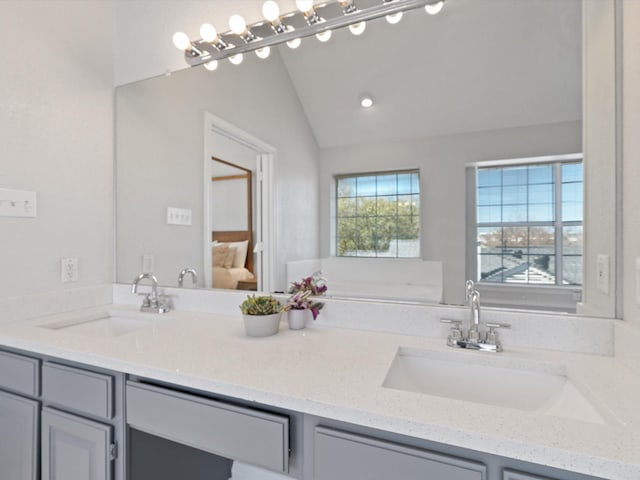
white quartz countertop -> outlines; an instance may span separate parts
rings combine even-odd
[[[585,422],[539,413],[472,402],[473,392],[469,391],[469,402],[382,387],[385,377],[399,347],[472,357],[481,363],[494,354],[449,349],[442,339],[313,326],[297,331],[289,330],[283,320],[278,335],[264,338],[245,337],[242,317],[190,312],[170,312],[158,324],[112,337],[40,327],[75,316],[101,312],[110,307],[96,308],[0,325],[0,345],[21,349],[228,396],[369,427],[614,480],[638,480],[640,474],[640,379],[613,357],[508,348],[499,355],[502,363],[547,362],[564,366],[571,379],[578,383],[606,420],[602,423]],[[120,310],[137,311],[134,307],[112,306]]]

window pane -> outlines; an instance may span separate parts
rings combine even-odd
[[[528,209],[529,211],[528,220],[531,222],[553,222],[555,217],[554,212],[554,206],[551,202],[550,204],[531,204]]]
[[[582,285],[583,265],[583,226],[563,227],[563,284],[570,285]]]
[[[582,163],[571,163],[562,165],[562,182],[583,182],[583,170]]]
[[[506,205],[525,204],[527,203],[527,186],[517,186],[513,187],[503,187],[503,196],[502,203]]]
[[[527,185],[527,167],[508,167],[503,169],[503,186],[522,185]]]
[[[503,283],[503,278],[502,273],[504,269],[502,265],[502,255],[479,255],[480,280],[491,282],[496,282]]]
[[[562,221],[582,221],[583,215],[583,207],[582,203],[572,202],[562,202]]]
[[[338,219],[337,228],[337,256],[355,256],[357,248],[357,233],[356,218],[350,218],[348,219]]]
[[[356,179],[352,177],[353,178],[344,178],[338,179],[338,184],[337,191],[338,197],[355,196],[356,194]]]
[[[376,197],[357,197],[357,215],[362,217],[363,216],[375,216],[377,210],[376,206],[377,202]]]
[[[529,258],[528,277],[527,282],[530,284],[556,284],[555,263],[555,256],[551,254],[543,253],[532,255]]]
[[[352,217],[356,215],[356,200],[353,198],[339,198],[337,208],[338,206],[338,217]]]
[[[486,186],[501,186],[501,169],[493,168],[488,168],[486,169],[478,169],[477,174],[477,184],[479,187]]]
[[[536,184],[553,183],[553,165],[541,165],[539,166],[530,166],[528,170],[529,176],[529,184]]]
[[[396,215],[398,210],[398,198],[395,196],[387,196],[383,197],[379,197],[376,199],[371,199],[376,201],[377,205],[377,215],[383,216]]]
[[[529,203],[543,204],[546,203],[553,203],[554,199],[554,191],[553,184],[539,184],[535,185],[529,185],[528,199]]]
[[[376,224],[376,217],[357,217],[357,256],[376,256],[377,233]]]
[[[413,173],[412,175],[411,173],[411,193],[418,194],[419,194],[420,190],[419,180],[419,176],[417,173]]]
[[[394,174],[392,175],[382,175],[378,176],[377,183],[377,195],[393,195],[397,194],[398,176]]]
[[[359,196],[376,196],[376,176],[363,176],[361,177],[356,177],[356,183],[357,187],[356,194]]]
[[[502,189],[499,187],[480,187],[478,190],[478,199],[477,201],[478,205],[497,205],[501,204],[502,200]]]
[[[523,253],[527,253],[527,249],[529,242],[529,227],[503,227],[503,246],[511,248],[524,249]]]
[[[562,186],[562,202],[582,202],[582,183],[564,183]]]
[[[486,227],[484,228],[479,228],[478,230],[477,247],[480,254],[499,254],[502,249],[502,227]]]
[[[527,222],[527,205],[525,204],[521,205],[509,206],[505,205],[503,208],[503,222]]]
[[[399,174],[397,176],[398,194],[408,194],[412,193],[412,174]]]
[[[478,223],[494,223],[502,221],[502,210],[501,206],[497,205],[498,206],[479,206],[477,214],[478,218],[477,219]]]
[[[411,214],[415,216],[419,216],[420,214],[420,198],[418,194],[415,194],[411,196]]]

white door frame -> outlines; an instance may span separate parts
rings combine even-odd
[[[210,184],[209,166],[215,150],[211,136],[212,132],[226,137],[256,152],[257,165],[256,184],[255,238],[254,251],[248,254],[255,253],[255,272],[258,282],[258,291],[272,292],[275,284],[275,266],[276,216],[275,201],[276,197],[275,178],[275,162],[277,151],[274,147],[251,135],[245,131],[210,113],[204,112],[204,151],[203,166],[204,176],[203,205],[204,270],[205,285],[212,285],[211,270],[212,263],[209,192]]]

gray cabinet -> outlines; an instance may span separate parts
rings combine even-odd
[[[503,472],[503,480],[555,480],[548,477],[543,477],[510,470],[505,469]]]
[[[482,464],[454,457],[352,434],[322,427],[316,427],[314,438],[314,480],[351,480],[356,479],[381,480],[487,480],[487,467]]]
[[[4,392],[0,391],[0,478],[15,480],[37,480],[38,468],[38,432],[39,402]]]
[[[134,429],[231,459],[245,462],[278,472],[287,473],[289,466],[289,420],[287,416],[273,414],[234,405],[151,385],[134,382],[126,382],[126,402],[127,424]]]
[[[62,412],[49,408],[44,408],[42,414],[42,480],[110,480],[112,468],[112,454],[111,450],[113,432],[111,425],[106,425]]]

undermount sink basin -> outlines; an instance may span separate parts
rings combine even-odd
[[[567,376],[565,368],[561,365],[529,361],[517,361],[484,353],[460,351],[446,352],[412,349],[400,347],[383,382],[383,387],[527,411],[594,423],[607,423],[603,417]]]
[[[154,326],[166,319],[163,315],[149,313],[112,310],[105,311],[79,314],[72,315],[46,323],[38,325],[39,327],[54,330],[97,337],[116,337],[140,329]]]

